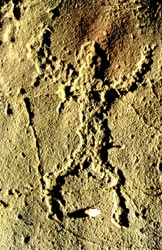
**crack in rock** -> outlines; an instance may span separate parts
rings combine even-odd
[[[34,116],[34,114],[31,109],[31,103],[29,98],[27,97],[25,97],[24,100],[25,106],[26,104],[26,109],[28,113],[29,119],[29,126],[31,126],[33,133],[33,135],[35,139],[35,143],[37,150],[38,166],[38,171],[41,177],[40,180],[42,188],[42,193],[45,188],[45,183],[43,179],[44,173],[44,171],[41,163],[41,159],[40,150],[39,141],[36,131],[33,120]]]

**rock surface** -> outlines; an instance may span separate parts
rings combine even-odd
[[[162,165],[161,161],[162,149],[161,103],[162,89],[162,6],[160,0],[108,0],[55,0],[35,1],[23,0],[2,0],[0,4],[0,131],[1,138],[0,151],[0,249],[5,250],[110,250],[127,249],[158,250],[162,249]],[[99,211],[97,216],[88,217],[85,211]]]

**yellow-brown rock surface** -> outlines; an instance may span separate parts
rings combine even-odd
[[[160,0],[101,0],[43,0],[1,0],[0,5],[0,134],[1,138],[0,151],[0,250],[129,250],[162,250],[162,165],[161,161],[162,149],[161,103],[162,93],[162,6]],[[90,216],[94,212],[96,216]]]

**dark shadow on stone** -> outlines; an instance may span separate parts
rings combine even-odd
[[[91,159],[85,159],[84,163],[83,164],[83,170],[88,169],[88,168],[90,165],[92,161]]]
[[[120,220],[121,226],[127,227],[128,228],[129,227],[129,223],[128,218],[129,209],[125,209],[122,213],[120,217]]]
[[[27,91],[23,88],[22,89],[21,87],[20,92],[23,96],[26,92]]]
[[[102,142],[102,146],[100,150],[100,157],[102,161],[103,164],[106,164],[108,161],[108,149],[109,149],[114,145],[110,142],[110,138],[113,136],[111,136],[111,132],[108,126],[108,121],[109,120],[105,119],[102,124],[102,128],[101,128],[104,132],[104,136]]]
[[[51,204],[52,209],[52,213],[57,215],[57,217],[61,222],[63,219],[63,212],[61,210],[59,202],[55,199],[52,199]]]
[[[8,104],[7,110],[7,114],[10,116],[11,115],[13,115],[13,111],[10,104]]]
[[[63,186],[65,182],[64,178],[66,177],[62,176],[59,176],[59,178],[58,176],[56,180],[56,184],[57,185],[53,186],[52,190],[49,190],[49,194],[47,195],[51,196],[51,207],[52,213],[57,215],[58,219],[61,220],[63,219],[63,211],[62,213],[60,202],[64,207],[66,203],[64,199],[63,198],[61,191],[62,190],[62,186]]]
[[[123,174],[122,170],[118,169],[118,172],[117,172],[119,176],[119,181],[121,185],[125,185],[125,180],[126,180]]]
[[[26,108],[28,112],[29,115],[30,125],[33,125],[33,122],[34,114],[31,110],[31,105],[30,100],[27,96],[26,98],[25,96],[24,101],[26,105]]]
[[[109,66],[110,64],[108,60],[107,59],[107,55],[105,51],[101,49],[99,44],[97,43],[95,43],[95,51],[97,55],[97,57],[96,55],[93,59],[93,64],[95,64],[96,65],[95,72],[95,77],[99,79],[104,80],[105,75],[105,71]],[[97,66],[97,60],[99,56],[101,58],[101,62],[99,66],[98,64]]]
[[[52,12],[52,20],[53,20],[61,15],[60,11],[61,11],[63,1],[61,1],[59,5],[50,11],[51,14]]]
[[[25,245],[26,243],[27,245],[30,240],[30,236],[25,236],[24,241]]]
[[[0,2],[0,6],[2,6],[10,2],[10,0],[1,0]]]
[[[22,0],[12,0],[12,1],[14,5],[19,5],[17,4],[22,3]]]
[[[66,71],[66,75],[67,79],[68,77],[71,72],[71,76],[73,80],[76,76],[77,78],[79,74],[78,73],[75,69],[73,65],[70,63],[68,63]]]
[[[85,214],[85,209],[80,209],[78,210],[77,210],[73,212],[66,214],[69,216],[67,217],[74,218],[76,219],[77,218],[83,218],[88,216]]]
[[[13,11],[14,17],[19,21],[21,16],[20,9],[18,6],[14,6]]]
[[[48,47],[52,46],[51,45],[51,34],[53,30],[51,27],[51,30],[45,30],[45,31],[43,35],[43,39],[42,43],[43,47],[45,45]]]
[[[129,226],[129,222],[128,218],[129,210],[126,206],[126,201],[124,197],[122,195],[120,188],[120,183],[117,187],[116,191],[120,200],[119,205],[122,209],[122,212],[120,216],[120,225],[128,228]]]
[[[159,170],[162,171],[162,163],[160,163],[159,166]]]
[[[71,176],[75,176],[79,177],[80,164],[79,166],[79,164],[75,166],[75,167],[70,173]]]
[[[109,111],[111,107],[112,103],[114,103],[117,98],[119,98],[119,96],[116,90],[115,89],[112,89],[108,90],[105,96],[106,102],[107,111]]]
[[[136,82],[133,82],[129,89],[132,93],[133,92],[137,89],[137,85]]]
[[[43,79],[43,74],[38,76],[37,76],[35,81],[33,85],[35,86],[33,87],[38,87],[40,84],[42,77]]]

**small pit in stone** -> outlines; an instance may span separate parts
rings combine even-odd
[[[10,116],[11,115],[13,115],[13,111],[10,104],[8,104],[7,110],[7,114]]]
[[[8,190],[8,195],[13,195],[14,193],[12,189]]]
[[[23,88],[22,89],[21,87],[20,92],[23,96],[26,92],[27,91]]]
[[[25,159],[26,156],[24,152],[22,152],[22,155]]]
[[[25,236],[24,239],[24,243],[27,244],[28,244],[28,243],[30,240],[30,236]]]
[[[13,37],[11,37],[10,41],[14,43],[15,42],[15,38]]]
[[[160,163],[159,166],[159,171],[162,171],[162,163]]]
[[[18,214],[18,219],[23,220],[23,216],[20,214]]]

